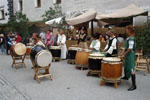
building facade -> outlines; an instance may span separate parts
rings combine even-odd
[[[37,21],[41,21],[43,19],[42,16],[44,14],[45,10],[48,10],[50,6],[51,7],[56,3],[61,5],[62,9],[63,12],[66,13],[67,18],[71,18],[75,16],[77,16],[87,10],[93,8],[98,11],[104,13],[111,13],[121,8],[123,8],[127,6],[132,3],[133,3],[140,7],[141,9],[150,11],[150,0],[13,0],[14,9],[14,13],[18,11],[22,11],[25,15],[26,14],[29,19],[29,21],[33,22]],[[8,19],[7,11],[8,9],[7,4],[7,0],[0,0],[0,12],[1,10],[0,19],[0,23],[7,23]],[[140,19],[142,19],[141,17]]]
[[[0,0],[0,24],[3,24],[8,22],[9,15],[8,14],[8,5],[6,4],[8,4],[7,0]]]

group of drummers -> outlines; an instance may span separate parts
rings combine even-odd
[[[105,54],[106,59],[108,57],[121,57],[119,58],[124,59],[124,65],[123,63],[124,69],[124,77],[120,78],[126,80],[127,80],[131,77],[132,82],[132,86],[127,90],[130,91],[135,90],[137,88],[136,85],[136,79],[134,70],[135,58],[135,51],[134,51],[136,46],[135,39],[135,29],[134,27],[130,25],[131,26],[127,26],[126,30],[129,36],[126,41],[125,44],[125,50],[122,52],[118,53],[117,42],[117,41],[114,30],[111,29],[107,32],[110,37],[104,50],[101,49],[101,44],[99,40],[98,39],[98,34],[94,34],[93,37],[93,39],[89,47],[87,47],[87,45],[85,41],[84,40],[84,30],[81,30],[81,32],[78,48],[82,49],[83,50],[91,50],[91,53],[95,55],[104,54]],[[67,55],[66,38],[66,37],[63,30],[60,30],[57,41],[57,44],[60,48],[60,55],[61,59],[66,59]],[[33,41],[34,39],[34,46],[32,48],[39,46],[42,48],[44,48],[44,50],[47,48],[45,44],[42,41],[37,33],[33,33],[32,36]],[[51,57],[47,57],[47,55],[52,55],[46,52],[43,57],[39,52],[39,56],[41,56],[36,64],[38,63],[44,66],[46,65],[42,62],[46,62],[46,64],[51,63],[49,59],[51,59]],[[32,55],[30,52],[30,55],[31,59],[34,60],[35,58],[36,57],[31,57],[32,56],[34,55],[35,56],[33,52],[32,53]],[[42,60],[44,56],[48,59],[47,62]],[[86,58],[84,55],[85,59],[88,59],[88,55]],[[38,51],[37,53],[41,50],[37,51]],[[30,50],[32,51],[32,49]],[[76,56],[77,58],[77,55]],[[79,56],[80,58],[80,55]]]

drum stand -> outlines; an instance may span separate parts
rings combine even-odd
[[[13,62],[12,63],[12,68],[15,64],[16,69],[17,69],[19,64],[24,65],[25,69],[26,67],[26,66],[24,62],[25,57],[26,55],[21,56],[17,56],[11,55],[12,57]],[[20,60],[21,60],[21,61],[20,62]]]
[[[87,76],[94,75],[92,74],[98,75],[99,78],[101,75],[101,71],[99,70],[94,70],[88,69],[88,71]]]
[[[37,79],[37,82],[40,83],[40,79],[38,78],[46,77],[50,77],[50,80],[52,80],[52,76],[49,70],[50,70],[50,63],[48,66],[44,67],[36,66],[38,67],[33,66],[34,72],[35,72],[34,76],[34,80]],[[45,70],[45,72],[44,73],[40,73],[40,70]],[[33,62],[32,63],[33,65]]]
[[[114,83],[114,88],[117,88],[119,86],[117,85],[121,83],[121,78],[119,79],[108,79],[102,78],[101,83],[100,81],[100,86],[102,86],[106,83],[104,82],[113,83]]]
[[[56,62],[56,60],[60,61],[62,59],[59,57],[53,57],[52,61],[55,62]]]
[[[67,59],[67,62],[70,64],[75,64],[75,59]]]

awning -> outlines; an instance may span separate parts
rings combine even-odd
[[[90,20],[95,19],[97,13],[98,12],[93,9],[91,9],[81,15],[78,16],[73,18],[69,19],[66,20],[69,25],[76,25],[87,22],[92,21]]]
[[[108,19],[118,19],[130,17],[134,17],[140,15],[147,15],[148,13],[148,11],[145,11],[136,6],[137,5],[132,4],[127,7],[121,9],[113,13],[109,14],[97,14],[96,19],[101,20],[102,20],[105,19],[103,20]]]
[[[49,25],[53,25],[54,23],[59,24],[61,22],[62,18],[63,17],[58,17],[60,18],[56,18],[45,22],[45,24]]]

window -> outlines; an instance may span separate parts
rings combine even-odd
[[[56,4],[61,4],[61,0],[56,0]]]
[[[18,6],[18,10],[22,11],[23,9],[23,1],[21,0],[19,0]]]
[[[0,12],[0,19],[5,19],[4,10],[5,9],[1,9]]]
[[[41,7],[41,0],[35,0],[35,7]]]
[[[56,4],[61,4],[61,0],[53,0],[53,3]]]

